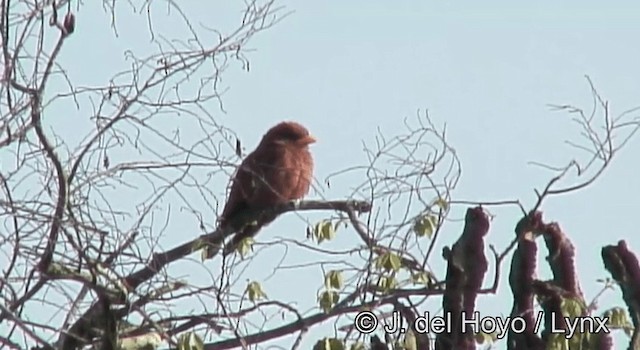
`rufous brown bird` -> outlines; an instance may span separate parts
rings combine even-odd
[[[228,199],[218,222],[220,227],[224,227],[238,214],[248,209],[261,209],[303,198],[308,193],[313,175],[313,159],[308,146],[317,141],[302,124],[294,122],[281,122],[268,130],[255,150],[244,159],[233,178]],[[262,227],[275,219],[274,216],[264,218],[254,225],[247,225],[234,235],[230,242],[225,247],[223,252],[225,256],[234,250],[243,239],[254,236]]]

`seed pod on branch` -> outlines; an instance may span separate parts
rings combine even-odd
[[[557,223],[552,222],[548,224],[544,224],[543,230],[543,234],[549,253],[548,261],[552,271],[554,282],[563,289],[568,292],[579,298],[583,298],[583,296],[576,273],[575,258],[575,249],[572,243]]]
[[[625,241],[621,239],[616,246],[612,245],[603,247],[601,253],[602,259],[605,267],[620,286],[622,293],[635,329],[629,348],[640,349],[640,268],[637,257],[629,250]]]
[[[535,333],[535,320],[533,303],[534,301],[533,282],[535,279],[537,248],[535,240],[535,234],[531,230],[531,226],[526,227],[521,224],[525,219],[521,220],[516,229],[520,228],[524,231],[517,233],[521,238],[512,259],[509,280],[510,285],[514,299],[511,315],[513,317],[521,317],[525,320],[526,328],[523,332],[516,332],[510,331],[508,335],[508,349],[544,349],[544,343],[540,337]]]
[[[448,262],[446,280],[446,289],[443,295],[443,314],[451,318],[452,329],[450,334],[442,333],[436,337],[436,349],[475,349],[473,333],[462,328],[461,321],[463,311],[467,319],[473,317],[475,301],[488,267],[488,263],[484,251],[484,239],[489,229],[489,218],[480,206],[468,209],[465,218],[465,226],[462,234],[450,250],[443,252]]]
[[[516,226],[516,235],[521,235],[530,232],[534,234],[534,238],[541,234],[544,238],[549,254],[547,259],[553,273],[553,282],[564,290],[571,293],[576,297],[582,298],[583,296],[576,273],[575,266],[575,250],[573,245],[567,236],[556,222],[546,223],[543,221],[541,212],[534,212],[524,217]]]

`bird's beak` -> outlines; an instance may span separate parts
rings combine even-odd
[[[317,140],[313,136],[309,135],[307,135],[307,136],[299,140],[299,144],[300,143],[304,145],[308,145],[316,142]]]

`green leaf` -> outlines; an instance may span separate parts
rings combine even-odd
[[[340,271],[332,270],[325,275],[325,286],[329,289],[335,289],[340,290],[343,286],[343,279]]]
[[[437,217],[431,214],[427,214],[417,219],[416,220],[413,227],[413,230],[418,237],[424,237],[431,238],[436,227],[437,221]]]
[[[572,322],[577,318],[581,317],[585,314],[587,306],[582,300],[581,298],[563,298],[561,304],[561,311],[564,317],[566,317]],[[568,344],[569,348],[579,348],[582,343],[585,337],[577,332],[572,338],[568,340]]]
[[[245,292],[247,293],[250,301],[253,302],[266,298],[266,294],[262,289],[260,283],[253,281],[248,284]]]
[[[339,296],[337,292],[333,291],[323,291],[318,298],[319,305],[322,310],[326,313],[328,313],[339,300]]]
[[[211,258],[211,251],[214,251],[220,248],[220,244],[215,245],[211,244],[208,243],[203,240],[200,239],[195,241],[192,247],[192,251],[195,252],[199,250],[200,250],[200,257],[203,262]]]
[[[364,343],[360,342],[355,342],[355,343],[351,345],[350,350],[366,350]]]
[[[188,332],[180,335],[178,339],[178,347],[177,345],[178,350],[204,350],[204,343],[202,339],[198,335],[193,332]]]
[[[497,339],[497,332],[491,333],[479,332],[474,335],[474,336],[476,343],[481,344],[490,344],[494,343]]]
[[[322,243],[324,241],[329,241],[335,238],[336,233],[336,229],[329,220],[322,220],[313,226],[310,231],[312,237],[316,240],[318,244]]]
[[[391,271],[396,272],[402,267],[401,260],[399,256],[393,252],[387,252],[381,255],[376,258],[376,266],[379,270],[381,268],[387,271]]]
[[[251,251],[255,242],[255,240],[251,237],[246,237],[239,242],[237,248],[236,246],[236,251],[240,254],[242,258],[246,257]]]
[[[387,292],[392,289],[396,287],[397,283],[397,282],[394,277],[383,276],[379,278],[378,285],[382,290],[383,292]]]
[[[607,325],[614,327],[621,327],[626,325],[629,321],[627,317],[626,313],[623,308],[618,307],[614,307],[604,312],[603,317],[609,318]]]
[[[561,304],[561,311],[564,316],[572,319],[578,317],[582,317],[586,310],[586,306],[584,302],[579,298],[563,298]]]
[[[575,332],[573,336],[569,339],[569,348],[572,349],[579,349],[583,348],[588,349],[587,345],[590,343],[591,337],[591,333],[586,332],[586,333]]]
[[[416,337],[414,333],[410,328],[405,335],[402,345],[402,347],[406,350],[418,350],[417,347],[417,342]]]
[[[411,281],[414,285],[419,284],[424,285],[428,285],[432,278],[431,274],[425,271],[419,271],[421,272],[412,273],[411,276]]]
[[[442,198],[438,198],[432,203],[435,205],[436,205],[446,211],[449,207],[449,203],[444,199]]]
[[[622,308],[618,307],[615,307],[608,310],[603,313],[603,317],[608,318],[607,325],[609,329],[622,329],[629,337],[633,334],[634,328],[633,324],[630,321],[626,311]]]
[[[314,345],[313,350],[345,350],[345,346],[344,344],[341,340],[334,338],[324,338],[320,340]]]
[[[569,341],[564,337],[566,336],[562,333],[551,333],[553,334],[549,334],[546,344],[545,350],[570,350],[569,345]]]

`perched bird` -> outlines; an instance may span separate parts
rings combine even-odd
[[[306,128],[297,122],[281,122],[268,130],[255,150],[246,157],[238,169],[232,181],[231,188],[226,204],[218,221],[219,227],[223,227],[238,214],[248,209],[260,209],[302,198],[308,193],[313,175],[313,160],[308,146],[316,141]],[[255,225],[246,226],[236,233],[229,243],[225,247],[223,254],[227,255],[234,250],[243,239],[254,236],[262,227],[275,219],[274,216],[264,218]]]

